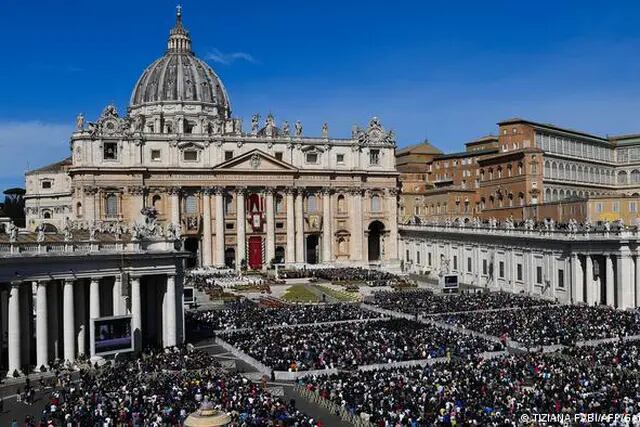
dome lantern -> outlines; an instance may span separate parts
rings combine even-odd
[[[176,26],[170,31],[170,35],[168,41],[168,52],[171,53],[185,52],[192,53],[191,40],[188,31],[185,30],[182,23],[182,6],[177,6],[176,11]]]

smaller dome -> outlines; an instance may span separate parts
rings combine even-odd
[[[133,89],[129,107],[133,109],[146,105],[160,103],[194,103],[203,104],[217,108],[218,116],[225,118],[230,118],[230,103],[225,89],[220,79],[209,65],[194,55],[189,33],[182,25],[182,9],[178,7],[176,17],[176,25],[170,32],[167,51],[165,55],[155,61],[145,70]]]

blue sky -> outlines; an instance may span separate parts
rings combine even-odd
[[[396,130],[400,147],[426,138],[446,151],[462,150],[464,141],[496,131],[496,122],[515,115],[601,134],[640,132],[640,2],[552,1],[521,2],[505,1],[335,1],[311,2],[289,1],[182,1],[185,23],[191,33],[196,53],[214,67],[227,87],[235,115],[243,118],[246,125],[251,114],[272,112],[278,120],[302,120],[306,134],[319,134],[322,123],[327,120],[332,136],[349,136],[352,124],[364,125],[375,114],[386,127]],[[87,2],[4,0],[0,17],[0,58],[0,188],[22,184],[24,171],[67,156],[69,135],[77,112],[84,112],[90,121],[111,101],[124,111],[134,84],[145,67],[164,52],[168,31],[174,23],[176,0]]]

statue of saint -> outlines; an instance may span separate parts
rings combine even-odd
[[[328,124],[325,122],[322,127],[322,137],[324,138],[328,138]]]
[[[83,114],[84,113],[79,113],[76,118],[76,130],[80,131],[83,130],[85,122],[85,118]]]
[[[302,136],[303,129],[302,126],[301,122],[298,119],[295,124],[295,135],[299,137]]]

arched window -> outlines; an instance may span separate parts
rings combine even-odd
[[[640,171],[636,169],[631,172],[631,181],[633,184],[637,184],[640,183]]]
[[[346,200],[344,195],[340,194],[337,199],[337,210],[339,214],[343,214],[347,213],[346,204]]]
[[[525,202],[525,197],[523,192],[519,193],[519,206],[524,206]]]
[[[545,202],[550,202],[551,200],[551,191],[548,187],[545,191]]]
[[[627,177],[627,173],[626,171],[622,171],[618,173],[618,184],[627,184],[628,180]]]
[[[551,178],[558,178],[558,172],[557,163],[555,162],[553,162],[551,168]]]
[[[80,218],[81,217],[83,216],[82,202],[78,202],[76,205],[76,216]]]
[[[551,172],[550,163],[549,161],[545,161],[544,166],[544,176],[548,178],[551,177]]]
[[[307,198],[307,208],[308,212],[317,212],[317,199],[315,195],[309,195]]]
[[[160,208],[161,196],[156,194],[152,198],[152,206],[158,211],[160,211]]]
[[[275,199],[275,205],[276,213],[280,213],[284,212],[285,207],[284,206],[284,199],[282,195],[280,194],[276,194]]]
[[[43,218],[46,219],[51,219],[51,215],[52,216],[50,211],[44,211],[43,214]]]
[[[197,200],[195,195],[188,195],[185,200],[185,213],[188,215],[195,215],[197,212]]]
[[[523,174],[523,164],[524,163],[520,162],[518,164],[518,174],[521,175]]]
[[[118,200],[116,194],[108,194],[105,199],[105,214],[107,218],[116,218],[118,215]]]
[[[374,212],[380,212],[381,210],[381,201],[380,196],[376,195],[373,195],[371,198],[371,211]]]
[[[235,212],[233,200],[233,196],[229,194],[227,194],[224,199],[225,203],[224,211],[225,215],[228,214]]]

